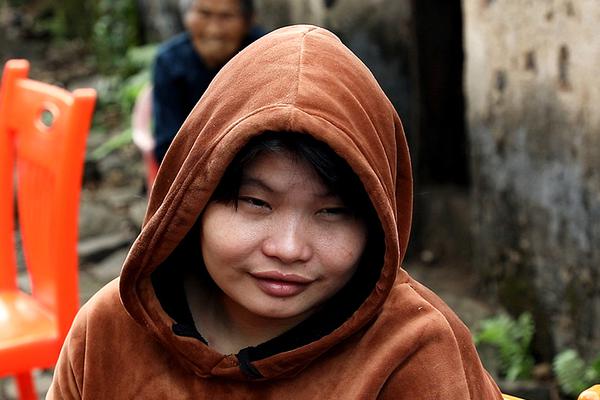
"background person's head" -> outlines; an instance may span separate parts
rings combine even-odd
[[[180,7],[185,28],[191,36],[195,48],[201,56],[208,67],[215,68],[224,64],[239,50],[252,24],[254,15],[253,0],[180,0]]]

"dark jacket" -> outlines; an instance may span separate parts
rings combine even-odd
[[[190,36],[186,31],[169,40],[160,47],[154,63],[152,79],[153,85],[153,112],[154,134],[156,143],[154,152],[157,162],[161,162],[171,142],[187,116],[221,67],[211,68],[206,66],[202,58],[194,48]],[[253,27],[242,43],[243,48],[264,34],[263,28]]]

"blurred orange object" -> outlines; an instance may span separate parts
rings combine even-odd
[[[504,394],[503,395],[503,399],[506,400],[525,400],[517,397],[516,397]]]
[[[159,166],[154,153],[155,144],[154,137],[152,133],[152,85],[147,85],[141,90],[136,99],[132,115],[132,136],[135,144],[142,154],[146,171],[146,182],[148,193],[150,192],[157,174]]]
[[[582,392],[578,398],[578,400],[600,400],[600,385],[595,385],[592,387]]]
[[[0,88],[0,376],[12,375],[16,377],[21,399],[28,399],[36,396],[31,374],[31,369],[52,367],[55,363],[61,346],[79,306],[77,238],[78,234],[78,208],[87,135],[90,127],[96,96],[94,89],[80,89],[70,92],[55,86],[28,79],[29,62],[25,60],[10,60],[5,65]],[[15,242],[15,194],[25,263],[32,292],[28,293],[18,288]]]

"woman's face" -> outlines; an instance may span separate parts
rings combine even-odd
[[[207,271],[223,292],[223,302],[232,318],[249,318],[288,319],[297,323],[305,319],[346,284],[355,272],[366,243],[367,236],[365,224],[348,210],[338,196],[330,192],[310,165],[305,161],[295,159],[286,152],[261,154],[246,166],[243,172],[237,205],[223,202],[210,202],[203,214],[201,232],[201,248]]]

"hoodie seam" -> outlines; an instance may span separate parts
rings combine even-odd
[[[340,127],[327,119],[317,114],[311,114],[297,106],[299,94],[299,90],[303,69],[306,37],[318,28],[310,27],[302,36],[300,39],[298,66],[296,72],[297,77],[294,97],[291,103],[297,111],[301,111],[312,116],[319,118],[330,123],[337,128],[343,131]],[[381,186],[385,190],[387,198],[394,198],[396,193],[388,193],[388,192],[379,175],[376,175]],[[398,172],[393,170],[388,154],[385,155],[388,160],[388,165],[390,176],[396,176]],[[377,138],[382,148],[386,148],[385,147],[380,136],[376,135]],[[361,147],[351,138],[352,143],[358,148]],[[293,131],[293,122],[290,127]],[[361,151],[361,155],[365,153]],[[400,156],[396,153],[396,157]],[[373,121],[371,121],[372,125]]]
[[[299,91],[304,61],[305,43],[306,39],[309,34],[317,29],[316,27],[311,27],[306,31],[305,31],[300,39],[298,64],[296,72],[297,79],[296,80],[296,84],[294,96],[292,103],[295,107],[299,96]]]
[[[296,72],[296,84],[294,93],[294,97],[292,103],[294,105],[296,105],[298,100],[300,83],[302,73],[302,69],[304,57],[305,40],[307,35],[310,31],[306,31],[300,39],[298,61]]]

